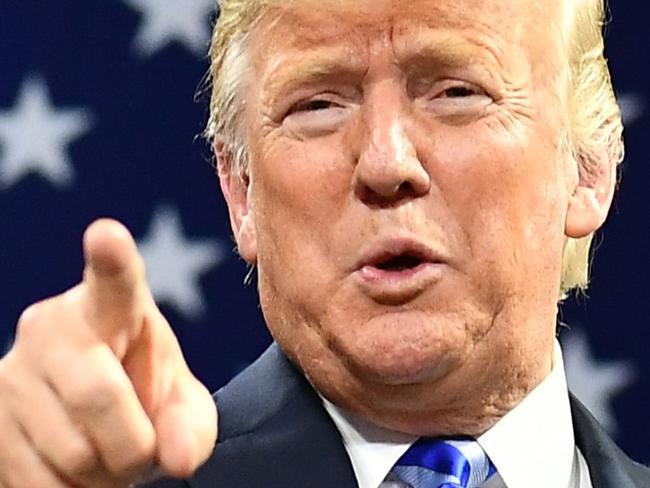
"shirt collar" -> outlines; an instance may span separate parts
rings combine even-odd
[[[495,465],[508,488],[532,488],[565,487],[569,486],[573,467],[575,444],[568,392],[561,351],[556,341],[553,369],[544,381],[528,394],[518,406],[509,412],[477,440]]]
[[[340,432],[358,482],[359,488],[378,488],[397,461],[417,439],[416,437],[384,429],[368,422],[340,408],[321,396],[325,407]]]
[[[561,350],[556,341],[552,371],[521,403],[507,414],[477,440],[495,465],[507,488],[541,488],[569,486],[573,465],[575,446],[569,400]],[[359,484],[359,488],[378,488],[395,463],[417,438],[378,427],[338,407],[321,396],[325,407],[340,432]]]

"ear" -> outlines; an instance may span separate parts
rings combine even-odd
[[[616,164],[607,157],[596,161],[588,159],[584,161],[579,161],[578,182],[569,201],[565,224],[565,233],[568,237],[581,238],[591,234],[603,225],[610,209],[617,181]]]
[[[234,158],[232,153],[221,140],[215,139],[213,146],[217,162],[217,172],[219,177],[221,189],[227,204],[232,231],[240,254],[245,261],[250,264],[257,264],[257,247],[256,230],[249,192],[249,180],[247,172],[241,174],[233,168]]]

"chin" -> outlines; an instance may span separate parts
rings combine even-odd
[[[341,348],[337,351],[352,374],[361,381],[389,385],[399,385],[432,382],[445,376],[461,364],[466,350],[466,342],[464,338],[448,333],[443,336],[428,327],[411,328],[403,327],[388,333],[379,334],[371,330],[369,334],[356,334],[345,343],[345,338],[340,342]]]
[[[392,347],[390,352],[382,350],[374,351],[367,351],[354,357],[348,357],[346,361],[354,375],[360,379],[374,383],[389,385],[402,385],[432,382],[445,376],[456,367],[459,363],[455,354],[448,354],[441,352],[420,351],[409,348]]]
[[[422,311],[411,310],[378,315],[369,319],[347,322],[347,328],[337,327],[330,331],[328,343],[353,376],[364,382],[392,385],[420,383],[434,381],[444,376],[460,365],[471,345],[470,335],[461,322],[447,319],[439,314],[426,313]]]

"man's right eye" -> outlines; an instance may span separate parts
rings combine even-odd
[[[346,101],[338,101],[335,95],[331,97],[325,96],[316,96],[310,99],[306,99],[295,104],[285,116],[283,122],[286,126],[291,128],[295,133],[300,133],[306,136],[320,136],[325,135],[337,130],[348,118],[351,112],[350,107]]]
[[[291,109],[290,113],[303,112],[307,112],[323,110],[334,107],[336,104],[330,100],[324,99],[313,99],[300,103]]]

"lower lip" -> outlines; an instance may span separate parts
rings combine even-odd
[[[388,280],[389,281],[396,281],[407,280],[425,271],[430,267],[436,265],[433,263],[423,263],[411,268],[406,268],[398,270],[393,270],[383,269],[368,265],[363,267],[359,270],[364,279],[375,282]]]
[[[426,262],[415,267],[398,270],[387,270],[368,265],[364,266],[354,273],[358,284],[368,296],[381,303],[395,304],[404,303],[416,297],[440,279],[444,267],[442,263]]]

